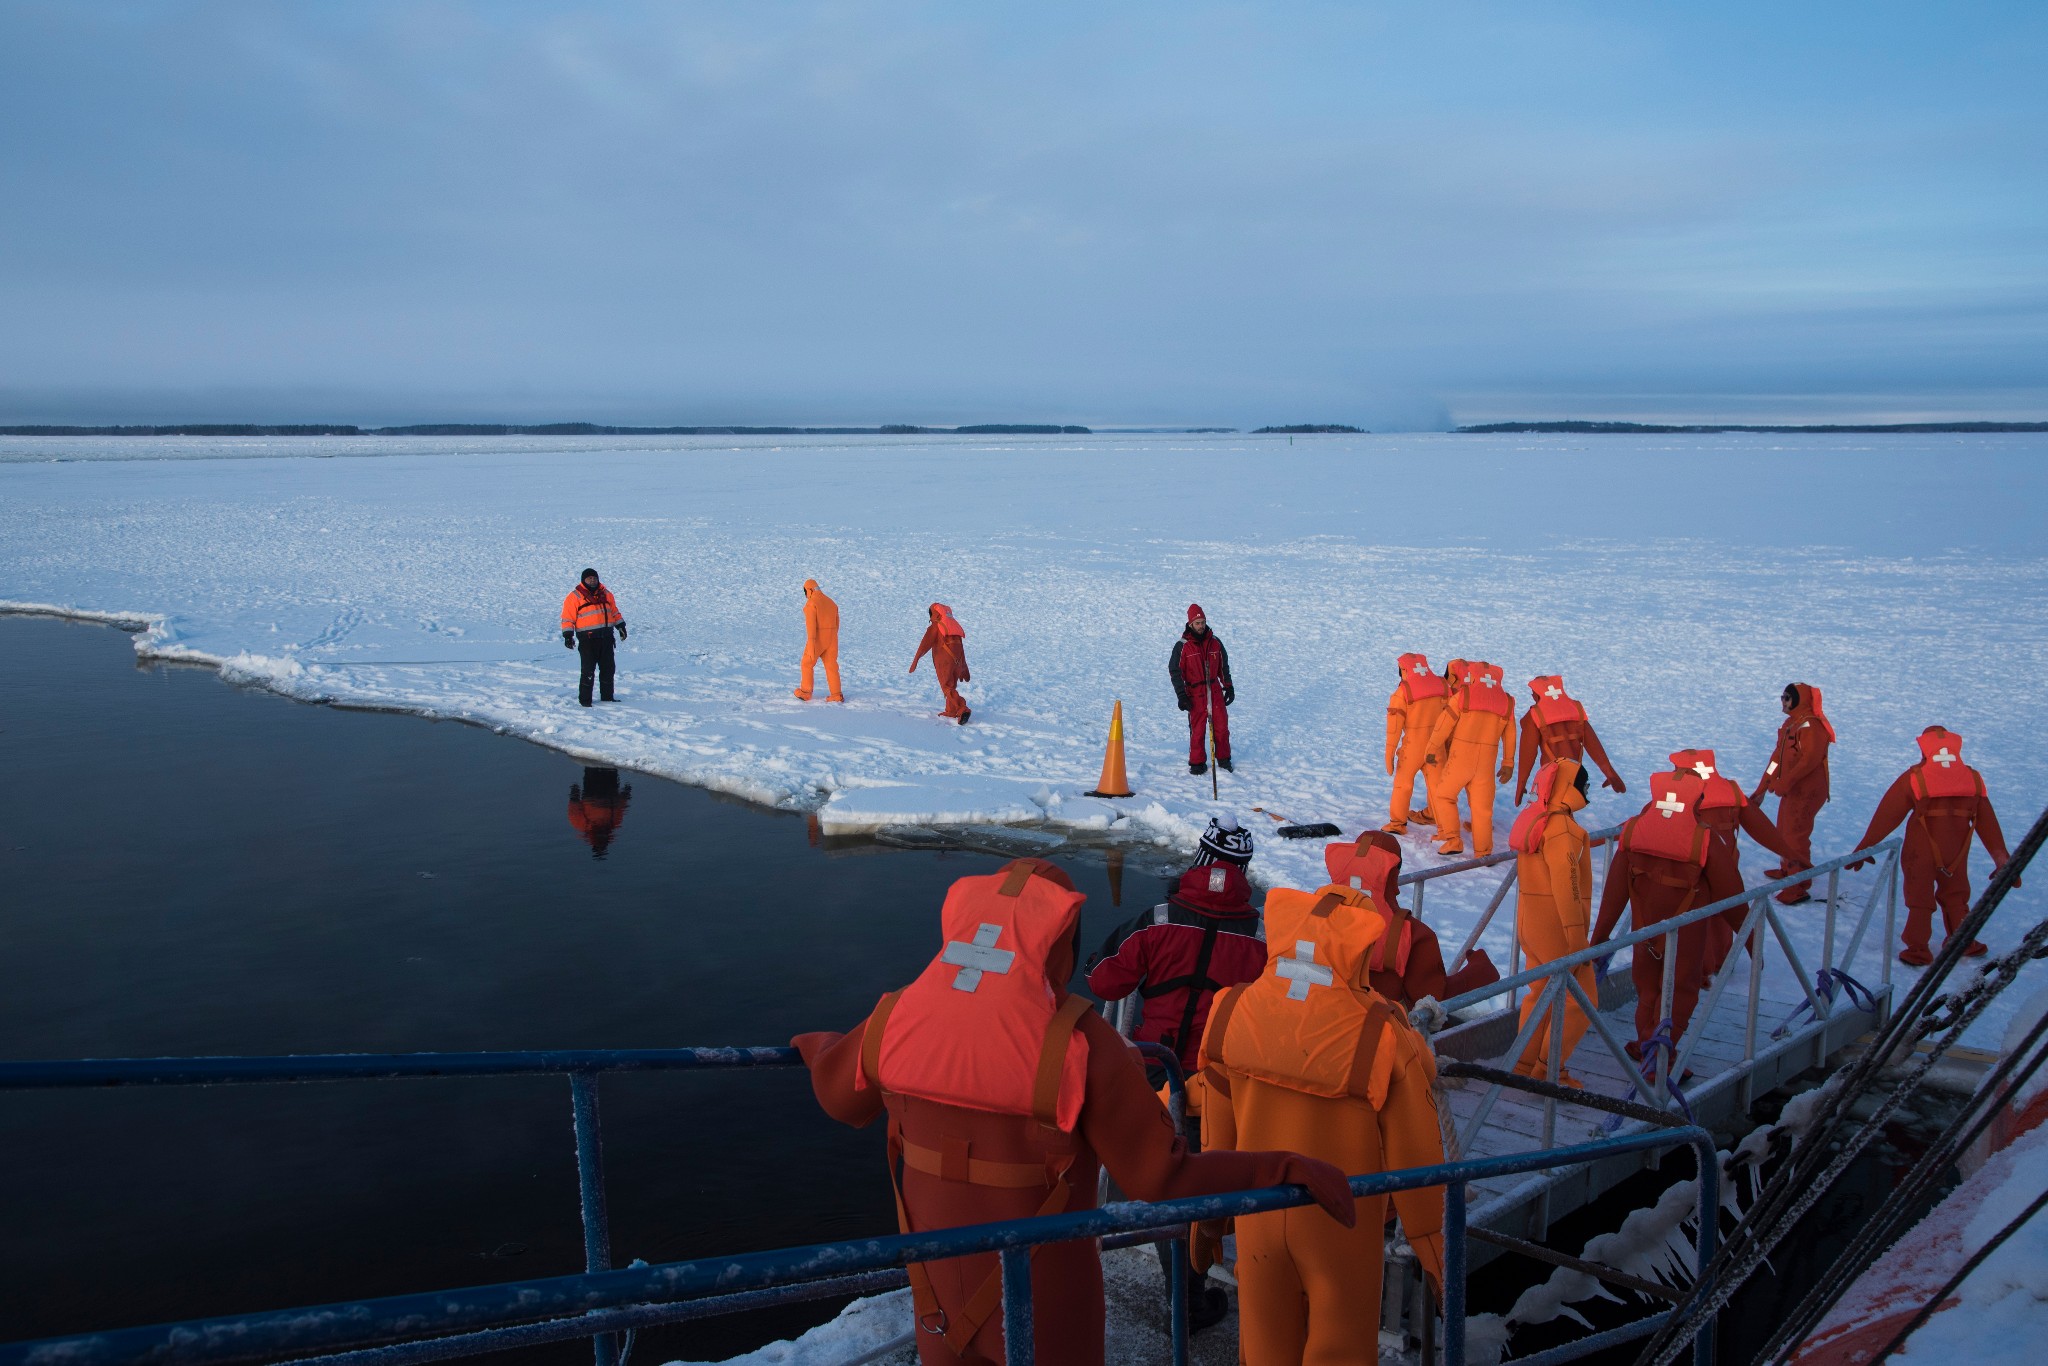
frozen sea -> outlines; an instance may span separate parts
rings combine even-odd
[[[1189,602],[1201,602],[1232,654],[1237,773],[1222,776],[1222,802],[1257,832],[1255,806],[1356,831],[1386,819],[1383,710],[1401,651],[1493,660],[1517,689],[1537,673],[1562,673],[1632,785],[1680,746],[1714,747],[1728,773],[1752,781],[1770,751],[1784,682],[1818,684],[1841,736],[1816,851],[1846,850],[1927,723],[1964,734],[2014,841],[2048,798],[2043,667],[2048,648],[2048,436],[1316,436],[1101,435],[1033,438],[0,438],[0,596],[7,604],[146,619],[138,651],[202,661],[290,696],[467,719],[559,749],[792,809],[815,810],[828,832],[934,820],[1047,821],[1185,849],[1212,808],[1208,780],[1192,778],[1164,664]],[[628,617],[618,706],[587,712],[574,705],[574,661],[556,635],[556,605],[586,563],[600,567]],[[794,701],[804,578],[819,578],[842,608],[846,706]],[[950,602],[967,631],[973,724],[941,723],[930,673],[905,673],[931,600]],[[1112,701],[1124,702],[1136,799],[1091,800]],[[1320,849],[1265,840],[1256,867],[1266,882],[1314,885]],[[1429,917],[1459,935],[1490,887],[1432,890]],[[1993,922],[1993,947],[2009,945],[2042,911],[2037,878]],[[1588,823],[1613,824],[1640,805],[1598,792]],[[1880,948],[1874,932],[1857,967],[1874,977]]]

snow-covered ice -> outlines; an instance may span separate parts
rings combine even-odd
[[[817,814],[827,831],[921,822],[1037,821],[1186,849],[1211,809],[1208,779],[1193,779],[1164,666],[1189,601],[1202,602],[1232,654],[1237,773],[1221,776],[1223,800],[1254,831],[1270,828],[1252,806],[1355,831],[1385,819],[1384,704],[1401,650],[1492,659],[1517,687],[1538,673],[1561,672],[1632,783],[1680,746],[1713,746],[1729,772],[1751,779],[1769,751],[1784,681],[1819,684],[1842,738],[1816,848],[1847,849],[1924,726],[1937,720],[1965,734],[2015,840],[2048,796],[2043,665],[2048,662],[2048,440],[2041,437],[1371,437],[1111,436],[1046,438],[316,438],[292,439],[0,438],[0,600],[150,621],[140,652],[201,662],[293,697],[462,718],[571,753]],[[630,623],[617,706],[581,710],[556,608],[585,563],[602,569]],[[801,582],[814,575],[841,604],[845,706],[791,698],[802,641]],[[952,603],[969,634],[971,725],[943,723],[929,666],[904,674],[932,600]],[[1124,700],[1134,800],[1091,800],[1112,701]],[[1266,882],[1313,884],[1320,847],[1264,840],[1255,869]],[[1457,934],[1490,887],[1432,889],[1429,916]],[[2008,945],[2041,904],[2031,889],[2016,896],[1989,938]],[[1598,793],[1589,820],[1612,824],[1640,799]],[[1874,976],[1882,948],[1873,932],[1858,967]],[[1795,912],[1805,942],[1818,947],[1817,918]],[[1488,943],[1505,962],[1505,921]]]

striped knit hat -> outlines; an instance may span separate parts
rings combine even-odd
[[[1211,818],[1201,837],[1193,866],[1198,867],[1220,862],[1234,865],[1241,868],[1247,866],[1253,857],[1254,848],[1252,836],[1240,826],[1233,814],[1224,813]]]

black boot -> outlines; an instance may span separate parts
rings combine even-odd
[[[1205,775],[1208,771],[1208,766],[1206,762],[1191,762],[1189,765],[1189,772],[1193,775]]]
[[[1223,771],[1227,771],[1234,772],[1234,767],[1231,759],[1227,757],[1219,757],[1216,761],[1219,768]]]

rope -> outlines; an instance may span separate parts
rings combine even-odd
[[[1642,1044],[1643,1053],[1638,1066],[1639,1081],[1631,1084],[1623,1099],[1633,1099],[1640,1085],[1646,1093],[1654,1077],[1657,1050],[1661,1048],[1666,1053],[1668,1071],[1675,1073],[1677,1064],[1676,1045],[1672,1037],[1673,1020],[1667,1017],[1661,1021],[1652,1036]],[[1676,1075],[1667,1075],[1667,1087],[1671,1096],[1677,1099],[1687,1122],[1695,1122],[1694,1113]],[[1619,1119],[1612,1119],[1602,1123],[1602,1134],[1613,1134],[1619,1127]]]
[[[1972,912],[1947,938],[1942,949],[1868,1051],[1824,1088],[1819,1111],[1806,1137],[1765,1186],[1751,1212],[1722,1245],[1691,1294],[1644,1344],[1636,1366],[1668,1366],[1684,1347],[1728,1302],[1810,1205],[1821,1196],[1952,1043],[1953,1035],[1937,1046],[1900,1083],[1872,1119],[1851,1124],[1848,1112],[1893,1058],[1921,1031],[1922,1019],[1950,972],[1963,961],[1963,954],[2048,839],[2048,810],[2044,810],[2017,846],[2012,859],[1993,876]],[[1846,1128],[1849,1137],[1831,1162],[1829,1147]],[[1980,1005],[1965,1011],[1964,1025],[1982,1011]]]
[[[1854,1006],[1874,1016],[1877,1012],[1877,1002],[1873,992],[1844,969],[1824,968],[1817,974],[1815,994],[1826,1004],[1832,1005],[1838,989],[1845,992]],[[1811,1011],[1813,1003],[1811,997],[1800,1001],[1796,1007],[1772,1033],[1772,1040],[1781,1039],[1792,1030],[1802,1014]]]

